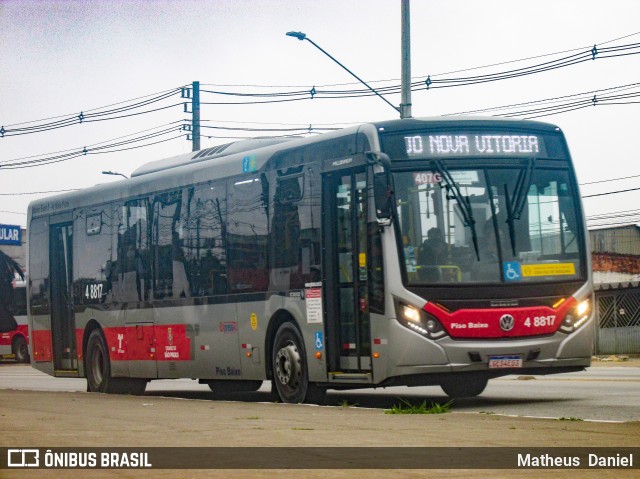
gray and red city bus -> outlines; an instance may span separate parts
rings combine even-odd
[[[406,385],[440,385],[452,398],[481,394],[490,379],[509,374],[548,374],[578,371],[590,365],[594,337],[593,294],[585,223],[574,169],[562,130],[547,123],[490,118],[424,118],[369,123],[310,138],[255,139],[215,147],[143,165],[131,178],[32,202],[29,208],[29,315],[33,366],[56,377],[86,377],[89,391],[141,394],[152,379],[196,378],[216,392],[254,390],[270,380],[282,402],[319,402],[325,390]]]

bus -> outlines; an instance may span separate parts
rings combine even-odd
[[[563,134],[557,126],[540,122],[491,118],[422,118],[368,123],[313,137],[244,140],[149,163],[134,171],[131,178],[32,202],[29,207],[29,311],[33,367],[57,377],[86,377],[90,392],[142,394],[151,379],[196,378],[216,393],[257,390],[266,380],[282,402],[320,402],[327,389],[439,385],[449,397],[471,397],[482,393],[490,379],[510,374],[548,374],[579,371],[590,365],[594,337],[593,292],[586,227],[575,172]]]
[[[12,315],[17,324],[17,328],[4,332],[0,333],[0,358],[5,359],[14,359],[18,362],[23,363],[29,363],[30,359],[28,349],[29,339],[27,319],[27,303],[26,282],[23,280],[15,280],[12,284],[13,286],[11,300],[9,304],[8,312]]]

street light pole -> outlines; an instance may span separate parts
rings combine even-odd
[[[128,178],[127,176],[123,174],[118,172],[106,171],[102,171],[102,174],[106,175],[110,175],[121,176],[125,178],[125,179],[129,179]]]
[[[323,49],[303,33],[290,31],[285,35],[296,38],[301,41],[306,40],[310,42],[314,46],[336,63],[365,86],[376,95],[379,97],[396,111],[396,112],[401,113],[400,109],[391,103],[374,89],[363,80],[345,66],[335,58]]]

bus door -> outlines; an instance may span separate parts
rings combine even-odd
[[[55,372],[78,371],[75,323],[72,285],[73,273],[73,222],[69,222],[54,224],[50,225],[50,275],[51,309],[51,328],[54,358],[54,368]]]
[[[325,247],[325,285],[324,291],[327,308],[327,342],[330,371],[337,372],[366,373],[371,371],[371,347],[368,300],[367,215],[367,176],[364,168],[356,170],[336,171],[325,175],[323,183],[324,189],[323,239]]]

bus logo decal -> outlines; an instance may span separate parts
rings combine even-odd
[[[513,329],[515,325],[515,321],[513,316],[509,314],[505,314],[500,317],[500,327],[503,331],[507,332],[512,330]]]

